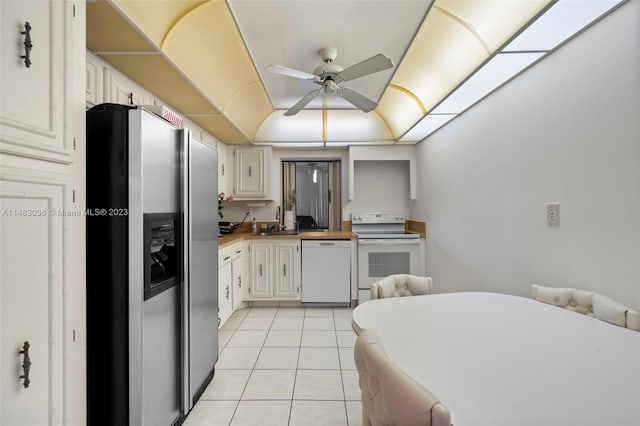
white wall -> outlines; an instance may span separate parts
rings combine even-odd
[[[640,310],[640,8],[638,0],[632,0],[608,16],[418,145],[418,199],[412,206],[411,218],[428,222],[427,251],[427,274],[433,277],[435,291],[493,291],[529,296],[531,284],[578,287],[602,293]],[[545,206],[549,202],[560,202],[560,226],[547,226]]]
[[[354,198],[343,207],[343,216],[351,220],[351,213],[355,211],[388,210],[398,211],[408,216],[410,199],[409,186],[409,161],[396,160],[392,161],[354,161]],[[346,193],[346,187],[343,188]]]

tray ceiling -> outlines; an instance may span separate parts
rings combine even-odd
[[[556,1],[552,0],[441,0],[431,1],[409,0],[227,0],[100,0],[87,3],[87,47],[174,107],[225,143],[285,143],[334,144],[367,143],[376,144],[415,143],[448,121],[597,18],[622,2],[615,0]],[[310,82],[267,72],[264,67],[276,64],[311,73],[322,61],[317,51],[325,47],[334,47],[339,52],[334,62],[346,68],[381,52],[392,59],[394,68],[349,81],[347,86],[378,103],[374,111],[364,113],[336,95],[319,96],[296,115],[287,117],[282,114],[317,86]],[[516,41],[526,28],[539,17],[561,8],[567,9],[570,15],[543,31],[545,42],[554,27],[572,25],[567,17],[584,16],[559,42],[532,50],[529,36],[527,47],[518,48]],[[461,92],[482,67],[499,59],[499,69],[514,69],[512,74],[489,79],[491,87],[473,87],[476,98],[458,103],[454,113],[439,107],[451,93]]]

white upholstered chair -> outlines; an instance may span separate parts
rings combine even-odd
[[[588,291],[569,288],[557,288],[541,286],[533,284],[532,287],[532,295],[534,299],[539,301],[557,306],[593,317],[593,299],[594,293]]]
[[[398,297],[431,294],[432,288],[432,281],[431,277],[425,277],[406,274],[398,274],[388,276],[377,282],[371,284],[371,299],[394,297]]]
[[[591,316],[606,322],[638,331],[640,331],[640,312],[630,309],[626,306],[603,295],[587,291],[570,288],[555,288],[536,285],[532,285],[532,295],[534,299],[580,313]]]
[[[389,359],[376,333],[368,329],[363,329],[357,339],[354,348],[354,357],[359,376],[359,383],[362,394],[362,426],[451,426],[450,412],[432,393],[409,376]]]

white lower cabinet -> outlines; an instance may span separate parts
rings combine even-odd
[[[232,272],[231,255],[229,250],[224,250],[219,253],[218,282],[218,309],[219,325],[221,326],[230,316],[233,310],[232,293],[233,277]]]
[[[281,240],[271,241],[252,241],[249,246],[250,256],[250,281],[249,296],[250,300],[300,300],[300,269],[301,265],[300,246],[300,241]]]
[[[272,265],[272,258],[273,244],[269,242],[251,242],[249,246],[250,258],[250,282],[249,295],[250,299],[271,298],[273,294]]]
[[[218,278],[218,315],[221,327],[231,315],[233,311],[243,306],[244,266],[243,254],[244,252],[243,243],[237,243],[219,251]]]
[[[242,307],[244,290],[243,286],[244,268],[244,250],[241,244],[232,247],[232,256],[231,260],[232,268],[232,303],[233,311]]]

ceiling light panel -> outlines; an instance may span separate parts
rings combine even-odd
[[[528,22],[547,6],[550,0],[513,1],[495,0],[482,1],[460,0],[440,0],[435,2],[424,23],[408,50],[391,83],[405,89],[418,99],[428,113],[456,88]],[[417,118],[398,102],[398,97],[391,97],[392,90],[387,90],[381,99],[378,110],[383,114],[394,134],[401,135],[413,126],[424,114]]]
[[[416,95],[428,111],[452,90],[469,74],[489,56],[480,41],[465,27],[438,9],[432,9],[425,23],[412,44],[408,53],[398,69],[391,83],[406,88]]]
[[[531,53],[514,53],[500,54],[496,55],[466,81],[454,92],[432,111],[435,115],[444,113],[453,114],[459,113],[465,110],[488,94],[496,88],[527,67],[542,56],[545,52],[535,52]]]
[[[435,7],[439,8],[479,37],[490,53],[494,52],[519,30],[538,14],[551,0],[506,1],[502,0],[474,1],[468,0],[438,0]]]
[[[560,0],[508,45],[502,51],[533,51],[537,50],[548,51],[553,49],[561,43],[616,6],[627,0]]]
[[[393,137],[385,123],[376,112],[365,113],[358,110],[341,110],[335,111],[329,110],[326,116],[326,140],[356,141],[387,139],[391,140]]]
[[[267,117],[259,128],[256,134],[255,141],[304,142],[302,141],[318,142],[322,142],[322,111],[318,110],[302,110],[296,115],[287,117],[283,115],[285,110],[277,110]]]
[[[416,142],[420,141],[456,117],[456,114],[444,114],[440,115],[434,114],[430,114],[425,117],[419,122],[398,141],[403,142]]]
[[[333,147],[333,148],[337,147],[358,146],[371,146],[376,145],[374,146],[385,145],[393,145],[395,141],[327,141],[325,145],[327,147]]]
[[[270,146],[282,148],[315,148],[324,147],[324,142],[269,142],[254,142],[254,145],[261,145]]]
[[[424,116],[424,111],[420,102],[415,95],[405,89],[401,90],[390,86],[385,93],[381,101],[375,111],[379,113],[385,120],[392,132],[394,137],[400,136],[414,123]]]

